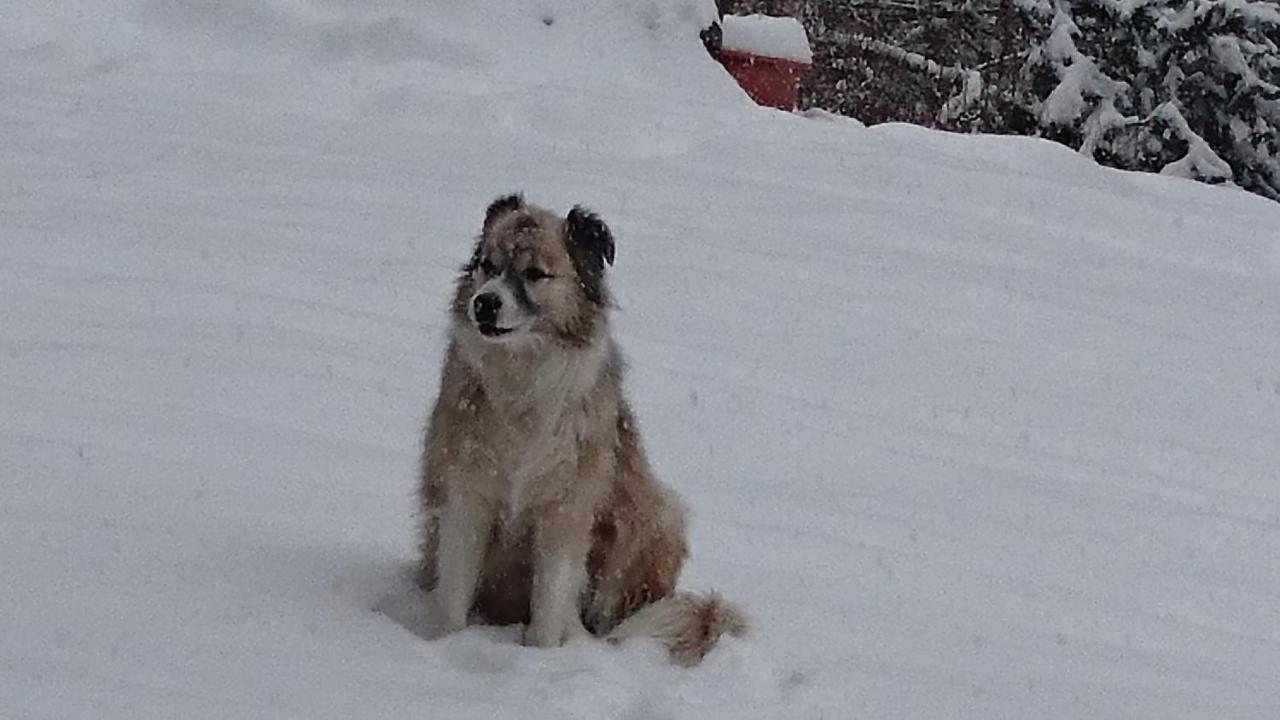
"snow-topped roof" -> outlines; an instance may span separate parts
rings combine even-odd
[[[799,21],[790,17],[776,17],[754,14],[745,16],[724,16],[721,21],[722,29],[722,49],[726,50],[805,63],[812,63],[812,53],[805,30]]]

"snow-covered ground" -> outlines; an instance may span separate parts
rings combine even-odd
[[[1100,169],[1065,148],[1037,140],[959,136],[756,109],[703,52],[696,35],[710,5],[693,0],[390,1],[296,0],[19,2],[7,4],[0,30],[0,716],[7,718],[1277,718],[1280,702],[1280,206],[1242,192]],[[405,603],[419,430],[437,380],[448,286],[492,197],[516,189],[562,210],[579,201],[600,212],[618,235],[617,332],[633,365],[629,385],[655,465],[695,511],[687,587],[719,589],[753,613],[755,635],[723,646],[693,671],[671,668],[654,647],[582,644],[549,651],[520,648],[511,630],[477,628],[429,643],[377,608]]]

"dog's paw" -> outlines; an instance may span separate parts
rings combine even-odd
[[[551,648],[590,638],[590,634],[579,619],[575,619],[558,625],[550,623],[532,624],[525,628],[523,639],[523,644],[528,647]]]
[[[565,640],[565,633],[561,631],[555,631],[545,626],[530,625],[524,629],[523,644],[528,647],[547,648],[557,647],[563,644]]]
[[[426,619],[424,630],[426,637],[433,640],[461,631],[466,627],[466,617],[462,616],[461,618],[446,612],[437,598],[433,594],[430,598],[425,609]]]
[[[548,624],[532,624],[525,629],[523,643],[526,647],[551,648],[562,646],[570,637],[570,631],[562,626],[558,627],[553,627]]]
[[[427,635],[428,639],[439,639],[458,632],[462,630],[466,627],[466,623],[462,623],[443,621],[434,621],[429,618],[428,623]]]

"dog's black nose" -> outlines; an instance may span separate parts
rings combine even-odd
[[[502,304],[501,298],[496,293],[484,293],[475,297],[473,301],[473,309],[476,322],[482,325],[496,325],[498,317]]]

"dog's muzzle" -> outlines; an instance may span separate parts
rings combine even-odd
[[[497,293],[487,292],[476,295],[472,302],[472,309],[473,317],[481,334],[487,337],[497,337],[510,332],[512,330],[499,327],[498,321],[503,305],[502,299]]]

